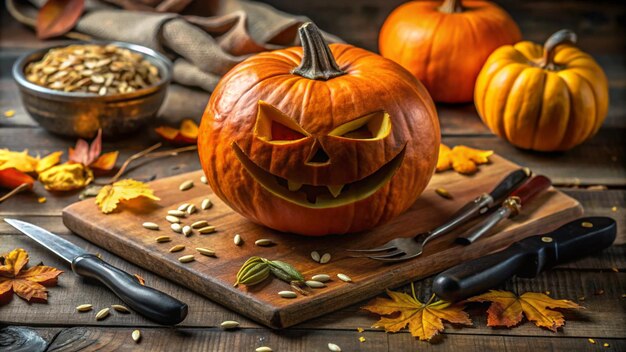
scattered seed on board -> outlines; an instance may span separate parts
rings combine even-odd
[[[76,310],[80,312],[86,312],[92,310],[93,306],[90,304],[83,304],[76,307]]]
[[[187,213],[183,211],[177,210],[169,210],[168,213],[168,215],[174,216],[179,218],[184,217],[186,217]]]
[[[170,242],[171,240],[172,239],[168,236],[160,236],[155,239],[157,243],[161,243]]]
[[[204,234],[208,234],[213,233],[216,231],[215,226],[206,226],[199,229],[198,230],[199,233]]]
[[[326,274],[319,274],[312,276],[312,280],[322,282],[326,282],[330,280],[330,276]]]
[[[275,244],[272,240],[268,239],[259,239],[255,241],[255,245],[260,246],[270,246],[274,244]]]
[[[188,225],[187,225],[182,228],[182,233],[187,237],[191,236],[192,232],[192,228]]]
[[[234,329],[239,327],[240,323],[236,321],[225,321],[220,324],[220,326],[221,328],[226,330],[230,329]]]
[[[179,262],[183,263],[187,263],[191,262],[195,260],[194,255],[186,255],[179,258],[178,257]]]
[[[134,330],[131,335],[134,342],[138,343],[141,338],[141,332],[138,330]]]
[[[273,352],[273,351],[270,347],[266,346],[262,346],[257,348],[256,348],[255,352]]]
[[[95,315],[96,320],[100,320],[105,319],[109,314],[110,310],[109,308],[105,308],[101,310]]]
[[[438,188],[434,191],[440,196],[447,199],[453,199],[453,197],[446,189],[442,188]]]
[[[331,255],[329,253],[325,253],[320,259],[319,262],[320,264],[324,264],[328,263],[331,259]]]
[[[352,279],[348,276],[344,274],[340,273],[336,275],[338,276],[337,277],[341,280],[345,282],[352,282]]]
[[[116,304],[111,306],[115,311],[126,314],[130,314],[130,310],[126,307],[122,305],[118,305]]]
[[[199,220],[201,221],[197,221],[191,224],[191,226],[193,229],[197,229],[205,227],[209,225],[207,221],[203,220]]]
[[[297,294],[295,292],[291,291],[281,291],[277,294],[283,298],[296,298],[297,296]]]
[[[180,219],[178,217],[170,215],[168,215],[165,217],[166,221],[167,221],[171,223],[180,223]]]
[[[176,209],[179,211],[186,211],[191,204],[187,203],[185,203],[181,205]]]
[[[188,180],[180,184],[179,189],[179,190],[184,191],[186,191],[190,189],[194,186],[194,184],[192,180]]]
[[[320,254],[316,251],[312,251],[310,255],[311,255],[311,257],[315,262],[319,262],[320,260]]]
[[[170,226],[172,231],[176,232],[177,233],[182,233],[182,226],[178,223],[172,223]]]
[[[334,352],[340,352],[342,351],[340,347],[337,345],[332,343],[328,343],[328,347],[329,351]]]
[[[169,252],[172,253],[181,251],[185,249],[185,246],[179,244],[174,246],[169,249]]]
[[[191,215],[197,211],[197,209],[195,205],[192,204],[188,207],[187,207],[186,211],[187,215]]]
[[[159,230],[159,225],[155,223],[151,222],[145,222],[141,225],[145,228],[151,230]]]
[[[215,257],[215,251],[210,249],[204,248],[196,248],[197,251],[202,254],[206,256]]]
[[[323,282],[312,280],[308,280],[304,282],[306,285],[312,288],[322,288],[326,286]]]
[[[201,203],[201,206],[202,210],[206,210],[211,208],[212,207],[212,203],[210,199],[209,198],[205,198]]]
[[[234,243],[236,246],[240,246],[242,243],[242,239],[240,235],[239,234],[235,234],[234,239],[233,238]]]
[[[207,180],[206,176],[201,176],[200,181],[204,184],[208,184],[208,180]]]

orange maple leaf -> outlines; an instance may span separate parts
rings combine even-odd
[[[387,290],[387,294],[391,299],[382,298],[378,297],[368,303],[363,309],[381,315],[388,316],[382,318],[372,326],[383,329],[387,332],[395,332],[399,331],[407,326],[412,336],[417,337],[421,340],[429,340],[440,332],[444,330],[443,320],[456,324],[473,325],[467,313],[463,311],[464,306],[440,300],[433,302],[434,294],[427,303],[422,303],[416,298],[413,285],[412,284],[413,295]]]
[[[528,320],[533,321],[537,326],[546,328],[554,332],[565,323],[564,316],[559,312],[547,308],[558,308],[577,309],[584,308],[573,302],[568,300],[560,300],[554,299],[542,293],[526,292],[520,296],[508,291],[491,290],[487,293],[482,294],[468,299],[469,302],[484,302],[486,301],[493,302],[487,310],[488,316],[487,326],[502,326],[511,327],[520,323],[522,319],[522,313],[526,316]]]
[[[169,142],[176,144],[196,144],[199,130],[198,126],[193,120],[189,119],[183,119],[179,129],[174,128],[166,126],[162,126],[155,128],[155,132],[163,138]]]
[[[473,174],[478,171],[478,165],[488,163],[489,161],[488,157],[492,155],[494,151],[488,150],[481,150],[459,145],[451,149],[447,146],[443,144],[440,144],[439,156],[436,168],[437,172],[445,171],[451,168],[461,174]]]
[[[44,302],[47,301],[47,291],[46,286],[55,286],[57,282],[57,277],[64,272],[55,268],[41,265],[35,266],[25,269],[29,259],[28,253],[24,249],[18,248],[0,258],[0,304],[7,303],[11,298],[13,292],[22,298],[28,301]]]

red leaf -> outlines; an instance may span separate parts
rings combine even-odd
[[[48,0],[39,11],[36,24],[37,36],[40,39],[46,39],[63,35],[71,30],[75,25],[83,12],[84,6],[84,0]]]
[[[89,149],[88,158],[88,162],[84,165],[89,165],[93,163],[99,156],[101,152],[102,136],[102,131],[103,130],[99,129],[96,138],[93,140]]]
[[[29,184],[32,189],[34,183],[34,179],[30,176],[14,168],[9,168],[7,169],[0,170],[0,187],[4,188],[13,189],[18,187],[23,184]]]

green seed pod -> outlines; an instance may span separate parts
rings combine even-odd
[[[252,257],[247,260],[237,274],[236,279],[234,286],[236,286],[240,283],[244,284],[249,286],[257,284],[263,281],[269,277],[270,273],[270,269],[268,264],[261,258],[257,257]]]

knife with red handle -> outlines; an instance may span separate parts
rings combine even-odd
[[[502,206],[482,221],[478,223],[471,228],[464,234],[456,239],[456,243],[467,245],[472,243],[489,231],[504,219],[515,217],[527,203],[531,201],[534,197],[548,189],[551,185],[550,179],[541,175],[532,178],[515,191],[503,201]]]

